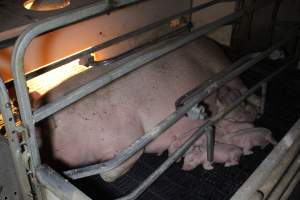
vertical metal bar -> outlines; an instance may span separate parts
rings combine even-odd
[[[8,135],[8,138],[9,146],[16,173],[18,179],[22,194],[22,198],[27,200],[32,198],[31,189],[26,173],[27,173],[23,162],[21,158],[21,151],[19,141],[17,134],[17,130],[16,125],[12,111],[10,99],[2,78],[0,78],[0,102],[1,106],[0,108],[2,116],[4,121],[5,127],[5,129]]]
[[[213,127],[211,126],[210,126],[206,129],[207,133],[207,159],[209,162],[213,162],[214,160],[214,152],[215,136],[215,132]]]
[[[267,83],[266,83],[262,85],[261,92],[261,100],[258,114],[258,118],[262,116],[263,115],[265,111],[265,107],[267,92]]]

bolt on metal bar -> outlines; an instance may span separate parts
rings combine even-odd
[[[61,200],[90,200],[90,198],[83,193],[65,179],[52,169],[46,165],[41,165],[43,166],[38,167],[36,174],[38,180],[40,184],[44,186]]]
[[[128,147],[123,150],[112,159],[103,163],[96,164],[80,168],[69,170],[64,172],[65,175],[72,179],[76,179],[93,175],[98,174],[102,172],[108,171],[116,167],[128,159],[145,146],[160,135],[185,115],[185,113],[189,110],[195,105],[200,102],[207,97],[213,92],[219,88],[257,63],[265,58],[270,53],[279,46],[283,44],[286,40],[284,39],[271,47],[265,51],[254,56],[252,60],[248,61],[238,68],[235,62],[229,69],[225,69],[227,73],[221,72],[215,75],[211,78],[207,80],[202,84],[198,86],[196,92],[188,99],[184,105],[168,116],[163,120]],[[240,64],[242,62],[238,61],[236,62]]]
[[[251,95],[257,90],[261,87],[261,85],[271,80],[275,76],[292,64],[295,60],[281,67],[259,82],[240,97],[229,106],[222,111],[211,118],[196,131],[182,146],[178,149],[145,180],[134,190],[129,194],[123,197],[116,199],[117,200],[135,200],[162,174],[181,156],[185,153],[188,149],[204,132],[207,128],[212,126],[220,120],[225,116],[231,111],[238,106],[247,98]]]
[[[114,80],[128,73],[137,69],[143,65],[168,53],[198,38],[213,30],[234,20],[242,16],[244,12],[240,11],[229,15],[218,20],[213,23],[206,25],[196,30],[184,37],[179,39],[171,39],[166,41],[161,45],[157,48],[140,56],[125,64],[113,70],[81,87],[58,99],[54,102],[48,104],[40,108],[33,113],[34,122],[38,122],[54,113],[71,104],[77,101],[83,97],[110,83]]]
[[[176,14],[168,17],[161,20],[145,26],[133,31],[117,37],[113,39],[103,43],[96,45],[85,50],[81,52],[76,53],[68,57],[55,62],[45,66],[42,68],[54,69],[72,61],[79,58],[92,53],[106,48],[110,46],[114,45],[131,38],[159,27],[160,26],[167,23],[172,20],[185,15],[193,13],[211,6],[219,3],[235,1],[236,0],[212,0],[214,1],[207,2],[195,7]]]

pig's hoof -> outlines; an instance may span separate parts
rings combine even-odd
[[[211,163],[204,163],[203,166],[204,169],[207,170],[213,170],[214,168]]]
[[[254,153],[253,151],[249,150],[244,150],[243,153],[245,155],[250,155]]]
[[[119,177],[117,176],[112,176],[108,174],[100,174],[101,178],[106,182],[113,182]]]

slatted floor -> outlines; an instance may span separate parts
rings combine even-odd
[[[180,169],[182,163],[175,164],[152,185],[139,199],[144,200],[222,200],[229,199],[240,186],[251,174],[273,148],[270,145],[263,150],[256,149],[253,155],[242,157],[241,161],[239,166],[229,168],[225,168],[218,164],[213,171],[206,171],[199,167],[194,170],[189,172],[185,172]],[[290,69],[285,71],[282,75],[276,78],[269,84],[267,98],[266,111],[264,116],[255,123],[258,125],[263,126],[271,129],[276,139],[279,140],[300,116],[300,77],[300,71]],[[167,158],[166,154],[160,157],[153,155],[145,154],[128,173],[113,183],[108,184],[102,181],[99,176],[95,176],[79,180],[74,183],[76,185],[88,194],[92,199],[113,199],[125,195],[145,179],[149,175]],[[244,81],[249,85],[260,79],[278,67],[274,64],[265,62],[243,75]]]

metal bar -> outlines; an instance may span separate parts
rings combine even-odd
[[[131,32],[125,34],[103,43],[89,48],[81,52],[79,52],[75,54],[63,59],[50,64],[43,67],[51,69],[54,69],[81,57],[106,48],[110,46],[114,45],[131,38],[151,30],[160,26],[172,20],[184,15],[192,13],[216,4],[223,2],[230,2],[235,0],[214,0],[209,2],[208,2],[195,7],[184,11],[174,15],[168,17],[161,20],[145,26]]]
[[[300,170],[298,170],[298,171],[295,175],[291,182],[288,185],[286,189],[282,195],[280,199],[281,200],[288,200],[289,198],[289,197],[298,183],[299,183],[300,177]]]
[[[224,74],[222,71],[211,78],[207,80],[197,88],[197,92],[188,99],[184,105],[168,116],[163,120],[128,147],[123,150],[118,154],[111,160],[105,162],[76,169],[70,170],[63,173],[67,176],[73,179],[76,179],[97,174],[110,170],[121,164],[140,150],[146,145],[161,134],[175,123],[182,117],[195,105],[200,102],[226,83],[228,82],[246,70],[266,57],[270,53],[279,46],[283,44],[287,40],[282,40],[265,51],[259,54],[251,60],[240,67],[236,68],[236,64],[231,65],[236,69],[233,70],[225,69],[231,73]],[[219,75],[222,74],[222,76]]]
[[[140,196],[154,181],[172,165],[175,161],[179,159],[179,157],[183,155],[194,142],[205,133],[205,129],[208,127],[207,124],[203,126],[202,126],[194,132],[192,136],[177,150],[161,165],[141,184],[132,192],[130,194],[120,198],[116,199],[117,200],[134,200]]]
[[[100,61],[95,61],[91,63],[90,64],[94,67],[99,67],[105,65],[110,65],[116,62],[131,56],[137,53],[138,52],[143,50],[167,39],[178,36],[178,34],[181,34],[186,33],[190,30],[190,26],[189,24],[177,29],[176,30],[163,35],[157,38],[151,40],[143,44],[121,54],[116,56],[115,57]]]
[[[198,29],[184,37],[179,39],[171,39],[166,41],[157,48],[152,51],[148,52],[117,68],[109,72],[95,80],[79,88],[60,98],[56,101],[48,104],[40,108],[33,113],[34,122],[37,122],[45,118],[67,106],[75,102],[85,96],[110,83],[114,80],[132,71],[137,69],[143,65],[168,53],[204,35],[209,32],[242,16],[244,11],[240,11],[233,14],[228,15],[218,20],[211,24],[206,25]]]
[[[264,114],[265,110],[266,97],[267,93],[267,83],[265,84],[263,84],[261,90],[261,99],[258,115],[258,117],[260,117]]]
[[[27,142],[30,152],[32,161],[33,171],[40,163],[40,158],[37,146],[37,140],[36,142],[34,123],[27,89],[26,85],[26,81],[24,75],[24,65],[23,61],[25,52],[27,47],[35,36],[57,28],[70,24],[107,11],[109,8],[105,2],[101,1],[63,14],[43,20],[32,26],[27,29],[21,34],[16,43],[13,51],[12,62],[12,70],[17,98],[21,117],[23,125],[27,128],[29,133],[31,134],[29,139]],[[135,2],[139,2],[139,0],[115,0],[115,7],[118,7],[130,4]]]
[[[211,127],[225,116],[240,104],[257,90],[261,87],[261,85],[269,81],[275,76],[277,75],[283,70],[290,66],[291,62],[289,62],[289,63],[281,67],[259,82],[240,97],[235,101],[230,106],[226,108],[221,112],[217,114],[206,122],[178,149],[162,164],[145,180],[133,191],[129,194],[124,197],[119,198],[116,200],[134,200],[138,198],[153,182],[173,164],[178,158],[184,154],[187,150],[203,133],[207,128]]]
[[[223,70],[214,76],[215,77],[214,80],[210,80],[213,81],[219,79],[232,71],[238,67],[239,67],[247,62],[249,62],[249,60],[254,58],[260,54],[261,53],[255,53],[253,54],[249,54],[242,57],[236,61],[229,67]],[[200,85],[199,85],[189,91],[180,97],[176,100],[175,105],[176,108],[180,107],[185,104],[183,103],[186,101],[192,96],[200,90],[198,88],[202,86]]]
[[[158,42],[160,42],[166,39],[177,36],[176,35],[176,34],[180,34],[186,32],[190,29],[190,25],[186,25],[173,31],[161,36],[161,37],[156,38],[145,43],[126,52],[111,58],[104,60],[100,61],[96,61],[92,63],[91,62],[92,67],[98,67],[104,65],[109,65],[127,57],[134,54],[135,53],[140,50],[150,46]],[[27,81],[38,76],[42,74],[50,71],[55,68],[48,68],[46,65],[42,67],[25,74],[26,79]],[[5,82],[5,86],[9,89],[13,87],[13,79],[11,79]]]
[[[49,167],[45,165],[41,165],[37,170],[36,175],[39,183],[43,185],[45,188],[49,190],[56,195],[59,199],[64,200],[90,200],[90,198],[83,193],[61,176]]]
[[[281,142],[277,145],[281,148],[278,149],[282,151],[283,152],[276,152],[275,156],[278,156],[279,161],[274,168],[274,169],[267,166],[264,167],[265,171],[264,173],[267,174],[266,170],[270,170],[268,177],[266,179],[265,178],[262,186],[256,186],[260,189],[257,190],[265,197],[267,197],[271,192],[276,185],[280,180],[282,176],[284,176],[286,170],[293,160],[299,151],[300,149],[300,141],[298,135],[300,134],[299,130],[296,129],[296,131],[293,130],[289,131],[283,139],[286,142],[284,143]],[[278,151],[277,146],[274,151]],[[292,134],[297,133],[296,137]],[[298,121],[297,123],[293,126],[297,126]],[[273,162],[277,160],[273,159],[272,159]],[[287,146],[283,146],[283,144],[285,145]]]
[[[24,199],[31,199],[31,188],[28,180],[27,173],[20,155],[21,151],[18,138],[17,135],[17,130],[16,125],[13,114],[11,110],[11,104],[10,99],[2,78],[0,78],[0,102],[1,106],[0,108],[2,116],[4,121],[5,127],[5,129],[8,135],[8,138],[9,146],[13,162],[14,162],[14,167],[16,170],[16,174],[19,181],[20,189],[21,187],[22,197]]]
[[[208,134],[207,132],[207,159],[209,162],[213,162],[214,160],[214,152],[215,136],[215,132],[213,127],[208,127],[207,130]]]
[[[276,179],[279,179],[290,162],[285,163],[281,172],[277,173],[276,177],[274,177],[274,173],[270,170],[282,166],[282,158],[286,158],[290,159],[294,157],[293,155],[296,155],[300,148],[300,118],[287,133],[281,141],[276,145],[272,151],[267,157],[259,166],[255,171],[244,183],[236,193],[232,196],[231,200],[251,199],[252,195],[255,195],[258,189],[265,195],[268,195],[268,192],[274,187],[273,185],[277,183]],[[259,188],[265,187],[265,183],[268,182],[269,176],[271,185],[272,186],[267,186],[267,190]],[[257,196],[262,196],[261,194]]]
[[[271,200],[276,199],[280,199],[284,192],[288,186],[288,185],[291,181],[299,169],[300,167],[300,154],[299,154],[289,167],[285,174],[284,175],[271,193],[271,194],[266,198]]]

